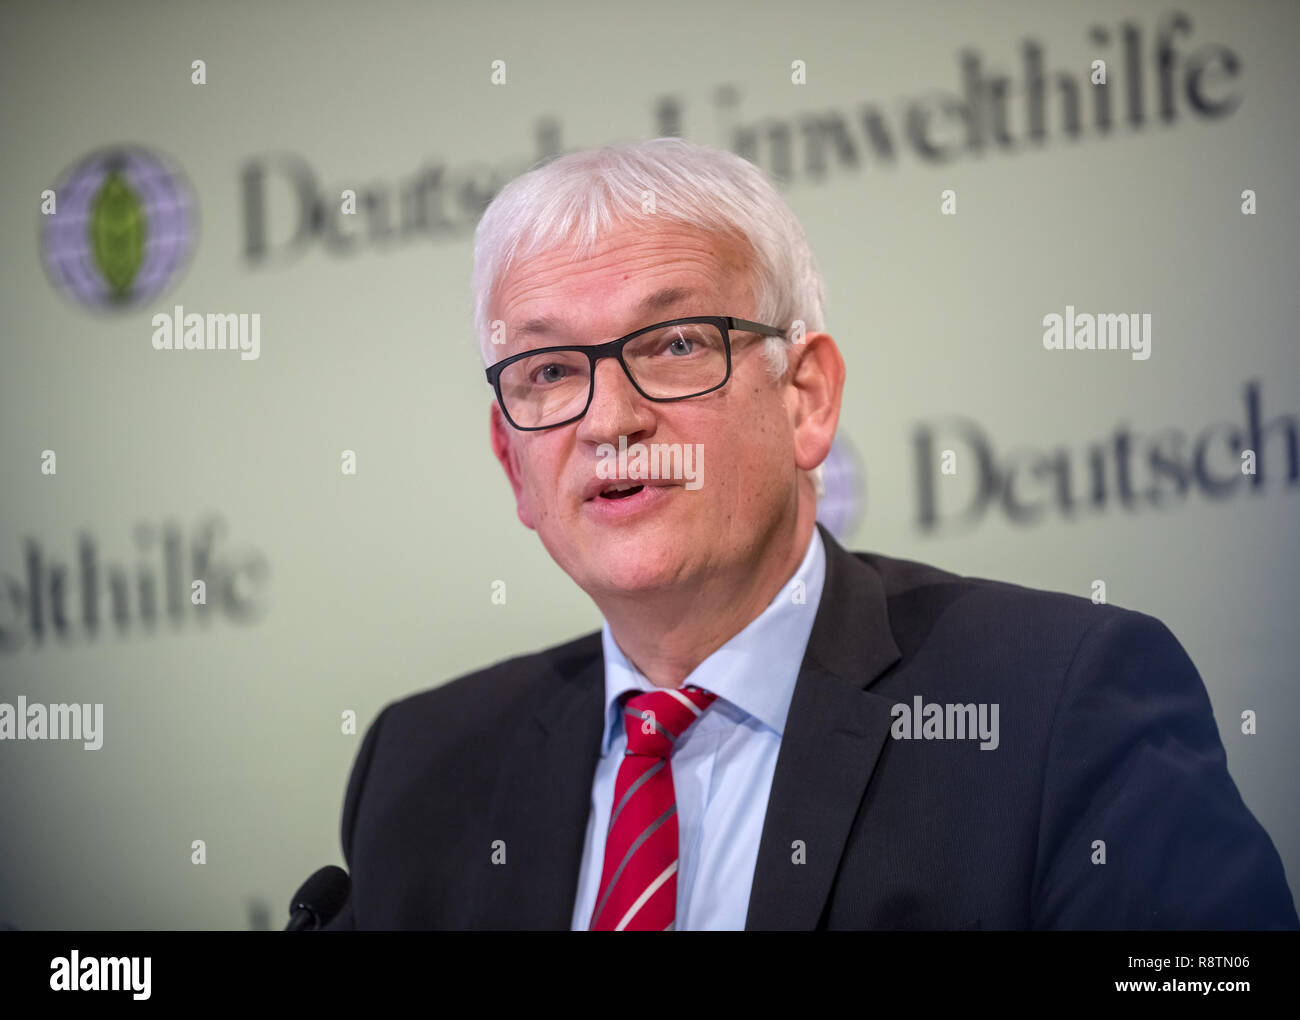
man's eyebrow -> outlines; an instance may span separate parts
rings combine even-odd
[[[563,330],[563,325],[558,319],[548,316],[528,320],[517,328],[514,335],[516,339],[529,335],[554,333]]]
[[[639,304],[638,309],[639,314],[645,314],[675,305],[694,296],[693,291],[685,287],[666,287],[650,295]]]
[[[651,313],[680,303],[694,296],[694,292],[688,287],[675,286],[661,289],[644,298],[637,306],[638,315],[647,316]],[[517,339],[532,335],[561,333],[566,330],[565,323],[551,315],[528,319],[515,330],[514,338]]]

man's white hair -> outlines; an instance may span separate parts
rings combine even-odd
[[[824,284],[799,221],[762,169],[733,153],[671,136],[616,144],[560,156],[513,179],[489,204],[476,229],[472,285],[475,329],[485,366],[493,363],[493,328],[487,317],[495,288],[514,263],[569,243],[575,246],[574,258],[589,257],[601,237],[615,227],[667,221],[684,225],[747,245],[757,307],[754,318],[787,331],[817,332],[823,329]],[[764,357],[773,376],[780,379],[787,371],[788,338],[768,337]],[[819,499],[824,493],[821,466],[811,472]],[[743,314],[742,310],[710,309],[707,314]]]

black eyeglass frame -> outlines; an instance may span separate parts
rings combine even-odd
[[[695,398],[722,388],[729,380],[732,368],[730,331],[735,330],[785,338],[786,332],[775,327],[732,316],[691,316],[652,324],[609,342],[593,345],[563,345],[525,351],[499,361],[485,370],[487,381],[492,386],[503,414],[511,426],[520,431],[540,431],[564,426],[579,420],[586,415],[594,396],[597,361],[606,357],[616,357],[628,379],[639,394],[646,399],[655,402],[672,402]],[[648,332],[670,326],[688,323],[711,324],[718,328],[723,338],[726,357],[726,370],[723,380],[716,385],[695,393],[673,397],[655,397],[648,394],[640,387],[623,358],[623,350],[628,342]],[[512,419],[501,391],[500,378],[502,372],[508,365],[528,357],[563,351],[583,352],[589,360],[590,374],[587,400],[581,412],[563,421],[541,426],[520,426]]]

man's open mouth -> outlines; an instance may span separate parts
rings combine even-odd
[[[644,486],[640,484],[626,484],[624,485],[614,485],[602,491],[598,496],[602,499],[607,499],[614,500],[626,498],[639,492]]]

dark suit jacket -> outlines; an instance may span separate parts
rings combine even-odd
[[[827,560],[825,587],[796,684],[766,810],[747,916],[749,929],[1040,928],[1293,928],[1300,926],[1279,855],[1231,781],[1204,684],[1180,644],[1158,619],[1081,598],[959,576],[916,562],[845,550],[823,529]],[[330,928],[566,929],[570,926],[604,720],[603,654],[599,632],[494,666],[388,705],[368,729],[353,768],[343,808],[342,844],[354,883],[348,904]],[[891,735],[892,708],[921,694],[926,703],[999,704],[999,747],[981,751],[978,740],[900,740]],[[1098,863],[1094,841],[1104,841],[1105,863]],[[493,848],[504,848],[505,863],[493,863]]]

